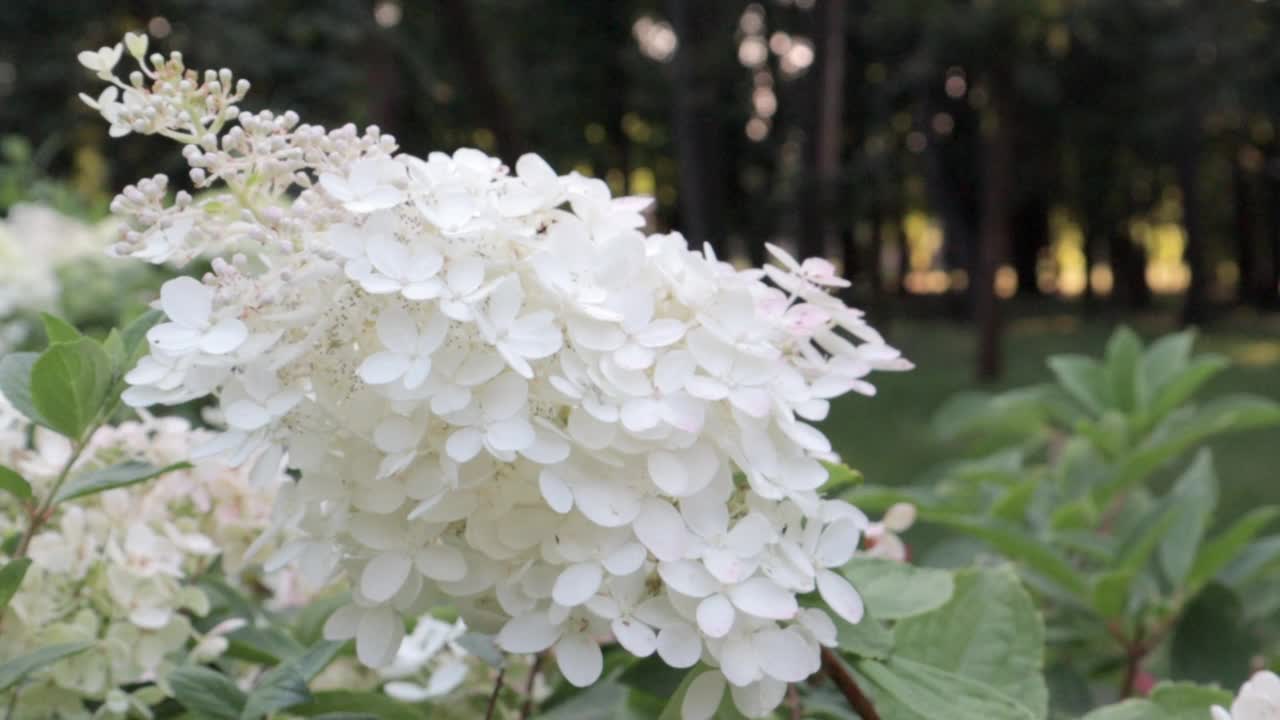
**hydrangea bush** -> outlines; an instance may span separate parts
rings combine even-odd
[[[884,516],[874,523],[847,498],[860,482],[816,426],[843,394],[874,394],[870,374],[912,366],[837,295],[847,284],[824,259],[799,260],[771,245],[772,265],[742,270],[676,235],[646,232],[646,198],[613,198],[602,180],[556,172],[535,154],[508,165],[477,150],[409,156],[377,128],[324,130],[292,114],[240,110],[250,86],[227,70],[191,71],[178,53],[148,55],[148,38],[130,33],[121,44],[79,56],[108,87],[85,101],[108,121],[110,135],[158,134],[181,144],[191,190],[174,189],[162,174],[126,187],[111,205],[120,227],[109,254],[158,264],[207,260],[210,273],[165,281],[152,312],[100,343],[47,316],[48,349],[0,361],[4,405],[0,487],[11,496],[0,580],[0,691],[21,717],[201,717],[479,717],[841,718],[1031,720],[1064,717],[1059,690],[1045,681],[1045,642],[1090,603],[1123,641],[1138,672],[1152,649],[1137,579],[1155,545],[1139,532],[1141,557],[1099,570],[1081,544],[1088,522],[1045,527],[1038,514],[1075,501],[1036,489],[1042,472],[1018,466],[1015,492],[980,474],[967,495],[950,482],[916,492],[866,487],[855,495]],[[1216,419],[1153,456],[1142,433],[1169,442],[1163,420],[1195,390],[1177,346],[1144,366],[1127,346],[1119,368],[1076,372],[1065,385],[1086,408],[1071,420],[1127,478],[1090,491],[1091,502],[1150,503],[1134,489],[1155,469],[1215,431],[1274,423],[1273,407]],[[918,566],[901,535],[918,522],[969,532],[1013,561],[952,571]],[[1223,716],[1231,695],[1189,684],[1160,684],[1144,697],[1091,712],[1096,719]],[[209,398],[214,433],[145,410]],[[1231,712],[1247,720],[1272,687],[1266,675],[1248,684]],[[1109,444],[1105,430],[1125,426],[1132,447]],[[1126,675],[1121,697],[1148,690]],[[1128,591],[1135,618],[1117,611]],[[142,420],[118,422],[128,405]],[[116,74],[127,54],[138,69]]]

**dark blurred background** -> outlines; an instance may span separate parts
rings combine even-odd
[[[93,217],[123,184],[160,171],[185,178],[177,147],[153,138],[108,139],[103,123],[75,98],[97,82],[74,61],[77,51],[117,42],[125,31],[147,29],[157,50],[181,49],[191,67],[229,67],[255,84],[246,108],[296,109],[307,122],[378,124],[412,154],[473,145],[508,160],[534,149],[558,168],[602,176],[616,192],[656,196],[657,222],[742,263],[761,263],[766,240],[836,260],[854,283],[848,293],[921,368],[881,382],[881,399],[837,406],[829,425],[840,449],[881,482],[906,478],[944,452],[927,437],[927,416],[952,392],[981,380],[996,387],[1041,379],[1047,353],[1098,350],[1112,326],[1127,322],[1149,337],[1190,323],[1203,327],[1202,347],[1227,353],[1240,367],[1219,383],[1280,395],[1280,2],[1273,0],[637,0],[574,2],[543,0],[3,0],[0,4],[0,213],[16,201],[43,201]],[[1280,442],[1227,454],[1223,473],[1275,474]]]

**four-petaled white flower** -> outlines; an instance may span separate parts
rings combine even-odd
[[[433,312],[421,328],[413,317],[402,308],[394,307],[382,313],[377,319],[377,334],[386,350],[369,355],[359,368],[360,377],[370,384],[381,385],[401,380],[406,389],[413,390],[424,384],[431,371],[432,355],[443,342],[448,330],[449,320],[442,315]]]
[[[401,185],[407,180],[407,172],[403,165],[385,157],[368,157],[353,162],[345,175],[322,173],[319,179],[320,186],[329,193],[347,209],[355,213],[365,214],[399,205],[406,197]]]

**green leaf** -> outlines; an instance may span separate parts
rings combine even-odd
[[[309,701],[289,708],[289,715],[303,717],[317,717],[338,713],[355,713],[373,716],[381,720],[421,720],[423,713],[415,707],[395,700],[381,692],[371,691],[358,691],[336,690],[315,692]]]
[[[274,665],[305,652],[306,648],[281,628],[273,626],[262,627],[252,624],[248,624],[227,635],[228,644],[227,655],[259,664]]]
[[[110,358],[114,381],[106,402],[108,407],[114,409],[126,387],[123,377],[138,361],[149,350],[145,335],[150,329],[164,319],[164,314],[158,310],[148,310],[126,326],[122,332],[113,329],[103,345]]]
[[[605,720],[616,716],[617,712],[626,700],[628,694],[626,688],[614,680],[602,678],[597,683],[565,700],[536,715],[536,720]]]
[[[1202,590],[1183,612],[1174,630],[1171,640],[1170,664],[1173,678],[1204,683],[1215,683],[1225,687],[1239,687],[1251,674],[1251,659],[1261,651],[1261,641],[1256,632],[1248,625],[1240,598],[1230,589],[1215,583]]]
[[[12,353],[0,359],[0,390],[12,406],[33,422],[48,427],[53,427],[36,408],[32,399],[32,369],[39,356],[36,352]]]
[[[856,557],[841,570],[858,591],[872,617],[882,620],[898,620],[929,612],[942,606],[951,598],[955,586],[950,572],[877,558]]]
[[[1227,359],[1216,355],[1205,355],[1199,357],[1167,379],[1154,391],[1148,407],[1143,416],[1144,423],[1149,426],[1158,422],[1171,412],[1191,399],[1202,386],[1231,365]]]
[[[167,679],[174,698],[184,707],[200,718],[211,720],[239,720],[247,698],[232,679],[215,670],[201,666],[182,666],[170,672]]]
[[[124,356],[124,362],[121,366],[122,370],[131,369],[138,359],[145,354],[148,348],[146,338],[147,331],[165,319],[164,313],[159,310],[151,309],[136,318],[126,326],[120,334]]]
[[[125,487],[151,479],[167,473],[192,467],[189,463],[181,462],[159,468],[141,461],[127,461],[122,463],[91,471],[73,477],[60,488],[54,499],[55,504],[116,488]]]
[[[1151,435],[1144,445],[1126,456],[1112,478],[1093,489],[1094,500],[1101,506],[1106,506],[1116,496],[1129,490],[1142,482],[1163,465],[1187,450],[1216,435],[1264,427],[1280,423],[1280,405],[1269,399],[1250,395],[1234,395],[1217,399],[1196,410],[1186,408],[1170,416],[1152,431]]]
[[[254,689],[249,693],[239,720],[258,720],[267,716],[273,712],[305,703],[312,698],[307,686],[307,682],[296,665],[284,663],[268,671]]]
[[[32,490],[29,484],[20,474],[6,466],[0,465],[0,491],[8,492],[20,501],[25,503],[33,499]]]
[[[995,521],[984,522],[960,515],[922,511],[921,520],[937,523],[983,540],[1009,558],[1024,563],[1031,570],[1057,585],[1069,594],[1079,598],[1087,598],[1091,590],[1084,578],[1065,558],[1058,554],[1056,550],[1012,525]]]
[[[47,338],[50,345],[61,342],[71,342],[80,338],[81,334],[76,328],[66,321],[47,313],[40,313],[43,322]]]
[[[669,666],[656,655],[652,655],[632,663],[618,677],[618,682],[624,685],[660,698],[669,698],[676,692],[687,673],[686,671]]]
[[[343,592],[335,592],[318,597],[300,611],[293,622],[293,635],[302,643],[313,645],[323,640],[323,627],[329,616],[338,608],[350,602],[350,594]]]
[[[50,665],[62,659],[83,652],[94,645],[90,642],[76,642],[51,645],[40,648],[30,653],[10,660],[0,664],[0,692],[7,690],[21,681],[31,673]]]
[[[1204,545],[1198,553],[1188,575],[1186,585],[1193,592],[1204,586],[1231,562],[1241,555],[1248,543],[1280,514],[1280,508],[1269,506],[1255,509],[1242,517],[1228,529]]]
[[[1024,706],[995,688],[967,677],[895,655],[886,661],[862,660],[856,662],[855,667],[869,682],[875,693],[875,703],[882,717],[893,720],[1037,720],[1045,716]]]
[[[1173,588],[1180,588],[1190,572],[1197,552],[1203,540],[1218,499],[1218,482],[1214,471],[1211,451],[1202,448],[1193,462],[1174,485],[1169,496],[1174,508],[1172,522],[1173,532],[1167,532],[1160,543],[1159,556],[1165,577]]]
[[[1262,573],[1272,568],[1280,558],[1280,535],[1274,535],[1249,543],[1217,576],[1218,580],[1238,591]]]
[[[1106,346],[1104,372],[1110,396],[1115,407],[1127,412],[1135,409],[1138,404],[1138,387],[1142,380],[1139,368],[1143,350],[1141,341],[1133,331],[1126,327],[1121,327],[1113,333]]]
[[[1043,675],[1045,627],[1032,599],[1010,567],[965,570],[956,574],[954,594],[949,602],[937,611],[903,620],[894,627],[894,650],[892,658],[912,660],[993,688],[1042,719],[1047,712],[1048,692]]]
[[[31,368],[31,396],[35,407],[43,417],[47,418],[52,428],[73,439],[80,439],[103,409],[111,383],[111,362],[100,344],[90,338],[81,338],[76,341],[56,344],[42,353]]]
[[[1118,570],[1101,574],[1094,578],[1092,600],[1093,607],[1103,618],[1110,619],[1117,618],[1125,614],[1130,597],[1129,590],[1135,576],[1133,570]]]
[[[1076,355],[1060,355],[1049,358],[1048,365],[1062,387],[1074,399],[1094,415],[1100,415],[1110,404],[1107,389],[1107,382],[1103,370],[1095,360],[1086,356]]]
[[[32,561],[26,557],[13,560],[0,568],[0,615],[3,615],[3,611],[19,588]]]
[[[1140,378],[1138,402],[1141,409],[1150,407],[1153,397],[1187,368],[1195,338],[1195,330],[1186,330],[1181,332],[1163,336],[1152,343],[1143,355],[1139,371]]]
[[[856,624],[851,624],[837,616],[835,620],[838,632],[838,644],[842,652],[865,658],[886,659],[893,649],[894,639],[893,635],[880,620],[868,615]]]
[[[1232,700],[1231,694],[1223,690],[1184,683],[1161,683],[1153,691],[1149,699],[1132,699],[1095,710],[1084,716],[1083,720],[1205,720],[1210,717],[1210,708],[1215,705],[1229,706]]]
[[[829,496],[835,496],[860,485],[864,482],[864,477],[860,472],[840,463],[822,462],[828,473],[828,480],[821,489]]]

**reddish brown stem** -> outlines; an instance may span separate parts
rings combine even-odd
[[[836,653],[829,648],[823,648],[821,652],[823,672],[829,676],[844,696],[852,709],[864,720],[882,720],[870,699],[863,693],[853,677],[846,668]]]

